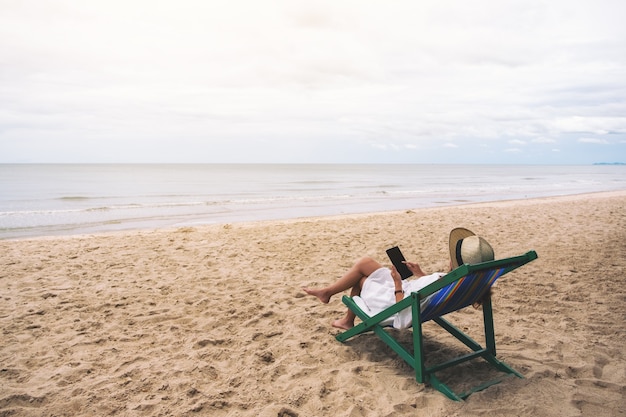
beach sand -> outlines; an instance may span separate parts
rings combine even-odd
[[[207,226],[169,230],[125,232],[86,236],[0,241],[0,326],[0,416],[126,415],[131,416],[416,416],[623,416],[626,409],[626,191],[540,199],[478,204],[374,214]],[[302,286],[324,286],[336,280],[359,256],[369,255],[386,262],[385,248],[398,244],[408,259],[418,261],[426,272],[446,270],[448,231],[462,225],[485,237],[494,247],[498,258],[518,255],[534,248],[540,258],[501,279],[494,291],[494,315],[498,356],[524,375],[525,379],[509,378],[460,402],[451,401],[429,386],[416,383],[411,368],[372,334],[361,335],[343,344],[336,341],[330,322],[345,313],[339,294],[327,305],[303,293]],[[461,345],[443,334],[435,323],[425,323],[427,355],[463,352]],[[450,315],[449,319],[481,341],[481,313],[470,308]],[[463,386],[487,368],[479,361],[443,377],[454,387]],[[390,330],[409,341],[411,331]]]

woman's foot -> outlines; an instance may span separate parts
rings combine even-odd
[[[340,329],[347,330],[351,329],[354,325],[354,321],[347,318],[342,318],[344,319],[339,319],[332,322],[332,326]]]
[[[315,289],[303,288],[303,291],[310,295],[312,295],[318,298],[321,302],[325,304],[329,303],[331,296],[327,292],[322,289]]]

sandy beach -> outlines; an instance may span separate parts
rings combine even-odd
[[[0,416],[188,416],[192,415],[239,416],[618,416],[626,415],[626,191],[347,216],[203,226],[171,230],[139,231],[82,236],[0,241],[0,324]],[[453,402],[429,386],[416,383],[411,368],[372,334],[361,335],[342,345],[333,338],[339,331],[329,325],[346,310],[337,295],[327,305],[303,293],[302,286],[323,286],[335,281],[357,258],[367,254],[387,263],[385,249],[398,244],[408,259],[419,262],[428,273],[447,269],[447,238],[451,228],[464,226],[487,238],[500,259],[536,249],[539,259],[500,279],[494,293],[494,316],[498,356],[524,375],[524,379],[512,378],[471,396],[464,402]],[[431,322],[424,325],[428,349],[436,354],[463,349]],[[482,315],[472,308],[450,315],[450,320],[480,340]],[[472,380],[472,368],[445,376],[452,386],[461,386]]]

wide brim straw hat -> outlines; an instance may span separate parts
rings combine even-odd
[[[454,228],[450,234],[449,241],[450,257],[453,269],[464,263],[473,264],[489,261],[494,259],[494,251],[490,244],[483,238],[476,235],[470,230],[463,228]]]

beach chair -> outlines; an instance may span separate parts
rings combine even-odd
[[[363,321],[351,329],[337,335],[336,339],[342,342],[362,333],[372,331],[414,369],[416,380],[420,383],[427,383],[451,399],[458,401],[463,400],[473,393],[498,383],[508,376],[524,377],[519,373],[496,357],[496,351],[492,307],[489,289],[499,277],[537,258],[536,251],[530,251],[523,255],[471,265],[465,264],[455,269],[437,281],[414,293],[380,313],[371,317],[362,310],[352,298],[344,295],[343,302]],[[466,362],[476,358],[483,358],[497,370],[500,378],[483,383],[462,393],[457,393],[435,376],[437,372]],[[422,323],[432,320],[469,348],[471,352],[436,365],[426,366],[423,340]],[[464,308],[481,301],[482,305],[485,341],[485,348],[441,316]],[[383,328],[390,322],[390,317],[407,308],[412,308],[413,354]],[[432,295],[421,310],[419,302]]]

